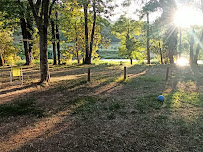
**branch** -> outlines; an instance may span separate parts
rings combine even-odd
[[[53,0],[53,1],[50,7],[48,17],[49,15],[49,19],[50,17],[53,6],[56,1],[57,0]]]
[[[39,19],[41,19],[36,12],[35,7],[33,3],[33,0],[28,0],[32,11],[34,17],[38,27],[39,23]],[[40,1],[41,4],[41,0],[40,0],[37,1],[39,5],[39,1]]]
[[[37,14],[32,0],[28,0],[32,11],[33,12],[33,16],[36,18],[37,18]]]
[[[41,4],[41,0],[37,0],[35,7],[36,7],[36,14],[40,13],[39,12],[40,4]]]
[[[22,7],[23,7],[20,0],[17,1],[17,2],[20,8],[20,13],[19,13],[21,16],[21,18],[24,18],[24,12]]]

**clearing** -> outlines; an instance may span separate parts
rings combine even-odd
[[[166,70],[168,65],[127,65],[128,78],[123,82],[123,65],[104,64],[102,65],[90,65],[54,66],[50,65],[51,81],[49,86],[42,85],[38,86],[35,82],[39,81],[39,66],[23,67],[25,84],[23,85],[17,85],[17,78],[14,82],[14,86],[9,84],[9,68],[0,68],[0,151],[22,151],[26,152],[37,151],[71,151],[80,151],[84,152],[95,151],[116,151],[116,152],[129,151],[203,151],[203,66],[188,66],[184,67],[170,66],[170,75],[168,83],[165,80]],[[166,101],[163,103],[158,102],[157,97],[161,94],[165,95]],[[87,82],[87,69],[91,67],[91,82]]]

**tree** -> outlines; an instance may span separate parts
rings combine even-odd
[[[121,16],[118,21],[114,24],[112,30],[113,30],[113,34],[115,34],[115,36],[121,40],[121,45],[119,49],[119,54],[122,56],[124,56],[131,60],[131,65],[132,63],[132,59],[135,58],[139,60],[141,59],[145,59],[143,58],[144,48],[144,42],[142,32],[143,26],[144,24],[140,21],[135,21],[125,17],[126,16]]]
[[[17,49],[14,48],[13,43],[13,39],[12,34],[13,34],[12,30],[8,28],[4,29],[0,28],[0,66],[4,66],[5,63],[8,63],[9,65],[9,60],[11,65],[12,63],[12,61],[17,59],[16,58]],[[0,21],[0,25],[1,27],[1,23]]]
[[[48,82],[49,80],[49,75],[48,58],[47,39],[47,37],[49,22],[50,17],[53,6],[56,0],[53,0],[51,3],[50,0],[37,0],[36,2],[32,0],[28,0],[31,8],[32,10],[33,15],[35,19],[36,24],[39,31],[40,39],[40,61],[41,79],[41,83],[45,81]]]
[[[85,23],[84,18],[84,14],[81,10],[81,6],[77,3],[77,0],[73,0],[75,1],[63,3],[63,10],[59,11],[60,15],[60,22],[62,22],[61,27],[63,33],[67,40],[68,41],[65,42],[73,44],[71,46],[67,46],[64,51],[62,50],[63,57],[65,55],[69,60],[70,55],[68,54],[73,54],[77,59],[79,64],[82,58],[84,59],[86,55],[86,49],[85,45],[86,43],[85,39],[84,26]],[[98,56],[99,55],[95,52],[98,50],[98,45],[104,43],[106,39],[104,37],[101,33],[104,27],[108,25],[109,23],[108,21],[100,16],[97,16],[97,18],[94,33],[94,42],[92,48],[92,53],[91,57],[93,58]],[[88,26],[87,24],[88,29],[92,28],[93,21],[92,14],[89,13],[88,16]],[[92,34],[91,30],[88,30],[88,39],[90,39]]]
[[[167,47],[169,51],[168,54],[170,62],[172,65],[174,62],[174,55],[176,54],[177,48],[177,42],[178,32],[177,28],[173,22],[174,17],[174,13],[177,9],[177,5],[175,1],[173,0],[164,0],[160,1],[158,0],[155,0],[147,2],[143,8],[143,12],[154,12],[162,10],[162,12],[161,16],[158,20],[162,22],[163,27],[166,28],[165,39],[164,37],[164,42]]]
[[[14,23],[19,20],[19,22],[21,29],[22,33],[24,50],[25,54],[26,61],[26,65],[28,65],[32,64],[32,58],[33,34],[33,18],[31,14],[30,9],[27,2],[18,0],[14,1],[6,0],[2,0],[0,9],[2,12],[6,12],[4,14],[6,19],[9,20],[13,20],[13,25],[17,23]]]
[[[195,53],[193,63],[196,64],[197,64],[198,59],[199,55],[199,54],[201,47],[200,45],[202,44],[199,44],[203,42],[203,28],[201,32],[201,37],[197,45],[196,51],[196,55]],[[201,10],[203,13],[203,0],[201,0]]]
[[[190,48],[190,64],[194,63],[194,42],[195,44],[194,37],[194,29],[192,29],[190,33],[190,42],[189,40]]]
[[[51,20],[52,32],[52,38],[53,52],[53,65],[56,65],[57,64],[56,57],[56,44],[55,40],[56,42],[55,38],[56,40],[55,27],[55,23],[53,19]]]
[[[107,1],[101,0],[78,0],[79,4],[82,5],[84,12],[84,21],[85,41],[85,55],[84,64],[91,64],[92,55],[94,42],[95,34],[96,21],[98,16],[102,13],[103,13],[105,17],[109,12],[109,11],[113,9],[113,7],[107,4],[113,0],[105,0]],[[91,34],[90,39],[88,35],[89,31],[88,25],[89,21],[88,15],[89,13],[92,14],[93,20],[91,28]],[[92,11],[89,10],[93,9],[92,10]]]
[[[57,20],[56,25],[56,33],[57,47],[58,59],[58,63],[60,66],[61,62],[60,64],[61,60],[61,56],[60,53],[61,55],[60,48],[60,37],[59,32],[58,19],[58,14],[57,10],[55,14],[56,18],[56,22]]]

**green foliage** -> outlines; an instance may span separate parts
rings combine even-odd
[[[140,21],[136,21],[129,19],[124,16],[121,16],[119,20],[115,23],[112,29],[114,36],[115,34],[117,38],[121,40],[121,45],[119,48],[119,54],[128,58],[134,58],[140,60],[144,58],[144,55],[145,51],[143,37],[142,33],[143,27],[144,24]]]
[[[70,53],[74,55],[73,57],[77,57],[77,52],[81,58],[85,56],[85,41],[84,36],[85,38],[84,25],[84,15],[79,4],[76,0],[72,1],[74,2],[68,2],[64,3],[64,7],[66,7],[62,10],[61,11],[61,17],[60,19],[63,24],[61,24],[62,31],[64,35],[67,39],[67,43],[73,43],[73,45],[71,46],[66,46],[68,47],[63,49],[65,49]],[[106,42],[102,36],[101,33],[104,24],[102,24],[108,21],[98,16],[97,18],[97,22],[95,30],[94,41],[92,56],[94,57],[98,57],[98,55],[96,51],[98,50],[98,45],[103,42],[105,42],[106,45]],[[92,27],[93,20],[92,18],[92,14],[89,14],[88,17],[88,28],[91,29]],[[90,40],[92,30],[89,30],[88,36]]]
[[[20,60],[18,59],[20,58],[16,56],[16,54],[18,51],[15,47],[14,49],[13,40],[13,33],[11,29],[1,29],[1,23],[3,22],[0,22],[0,55],[2,63],[1,63],[2,65],[6,64],[13,65],[14,61]]]

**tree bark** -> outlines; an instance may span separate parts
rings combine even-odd
[[[33,43],[33,37],[32,37],[34,29],[33,31],[33,22],[32,18],[30,19],[31,18],[27,19],[27,28],[26,32],[27,30],[28,41],[29,39],[28,44],[28,56],[29,60],[28,63],[29,61],[28,65],[31,65],[32,63],[32,57],[33,59],[32,55]]]
[[[93,50],[93,46],[95,33],[96,19],[97,15],[96,12],[97,14],[96,9],[96,2],[97,1],[93,0],[93,13],[94,11],[93,23],[91,36],[90,47],[90,52],[88,60],[89,59],[88,63],[92,64],[91,63],[92,54]]]
[[[21,18],[20,21],[22,33],[23,39],[23,43],[25,55],[26,61],[25,65],[29,65],[30,64],[29,57],[29,52],[28,45],[29,47],[28,43],[28,39],[27,26],[26,22],[24,18]]]
[[[53,65],[56,65],[57,64],[56,55],[56,49],[55,36],[56,38],[55,29],[55,25],[53,20],[51,21],[52,31],[52,39],[53,53]]]
[[[0,66],[4,66],[4,61],[3,56],[0,52]]]
[[[147,64],[151,64],[150,59],[150,51],[149,48],[150,50],[149,43],[150,40],[149,35],[149,13],[147,13]]]
[[[41,81],[39,82],[48,82],[49,80],[49,74],[48,57],[47,40],[47,30],[49,25],[49,21],[51,13],[52,8],[56,0],[52,0],[51,6],[50,4],[49,6],[50,0],[37,0],[35,4],[35,1],[33,4],[33,0],[28,0],[31,8],[32,10],[33,15],[35,19],[37,27],[39,31],[40,39],[40,63]],[[41,4],[41,8],[40,6]]]
[[[201,48],[200,44],[203,40],[203,29],[202,31],[200,41],[197,46],[196,50],[196,54],[194,55],[194,59],[193,63],[196,64],[197,64],[199,53],[199,52]]]
[[[77,26],[77,22],[75,22],[75,36],[76,34],[75,43],[75,47],[76,53],[78,64],[80,63],[79,53],[78,46],[78,35]]]
[[[80,63],[79,53],[78,46],[78,39],[76,35],[76,40],[75,41],[76,45],[75,43],[76,47],[75,50],[76,48],[76,53],[78,64]]]
[[[88,32],[88,3],[84,3],[83,5],[84,9],[84,13],[85,23],[85,50],[86,54],[85,55],[84,64],[90,64],[91,59],[89,59],[89,47]]]
[[[33,0],[28,0],[33,13],[33,15],[35,19],[37,27],[39,31],[40,39],[40,63],[41,81],[39,82],[48,82],[49,80],[49,75],[48,58],[47,40],[47,32],[49,24],[49,20],[51,13],[52,8],[56,0],[53,0],[50,6],[49,4],[51,0],[37,0],[36,3],[33,3]],[[40,6],[41,4],[41,8]]]
[[[159,43],[160,55],[161,60],[161,64],[164,64],[163,59],[162,51],[160,41]]]
[[[191,65],[194,61],[194,51],[193,53],[194,49],[194,38],[193,34],[194,34],[193,31],[190,37],[190,63]]]
[[[172,27],[168,28],[168,34],[170,34],[170,37],[168,39],[167,44],[169,52],[168,54],[169,58],[170,64],[174,64],[174,60],[175,50],[177,53],[177,35],[178,33],[176,27],[170,26]],[[174,31],[171,32],[171,28],[172,29],[175,28]]]
[[[48,82],[49,80],[49,75],[48,71],[49,73],[48,60],[48,55],[47,40],[47,29],[45,28],[42,29],[44,30],[40,32],[40,63],[41,77],[41,81],[39,82],[44,82],[44,81]]]
[[[130,60],[131,66],[133,62],[132,58],[131,57]]]
[[[58,23],[56,23],[56,32],[57,46],[58,60],[58,64],[60,65],[61,64],[61,60],[60,49],[60,38],[59,34]],[[56,14],[56,21],[58,18],[58,13],[56,12],[55,16]]]

